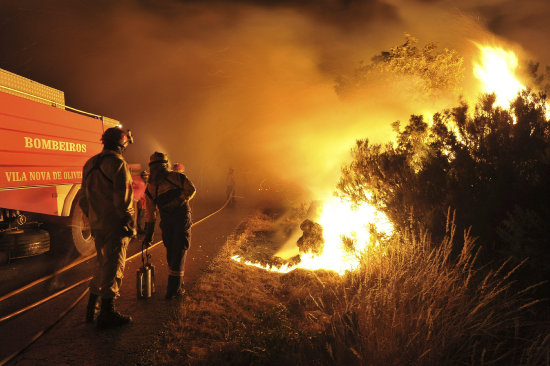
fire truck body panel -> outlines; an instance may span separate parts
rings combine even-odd
[[[89,254],[94,248],[87,221],[76,203],[82,180],[82,168],[88,159],[101,151],[102,145],[100,140],[104,130],[120,124],[116,120],[79,111],[65,106],[63,92],[0,69],[0,263],[2,259],[1,253],[8,253],[7,258],[15,258],[43,253],[49,248],[49,237],[44,230],[31,227],[27,229],[25,215],[36,216],[38,225],[52,216],[69,216],[73,244],[81,254]],[[43,237],[45,245],[38,246],[27,238]]]
[[[88,158],[102,150],[100,137],[103,132],[103,124],[101,119],[91,117],[49,106],[16,96],[0,93],[0,150],[2,157],[0,164],[0,207],[54,215],[62,215],[65,199],[72,186],[81,182],[82,167]]]

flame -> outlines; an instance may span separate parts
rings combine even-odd
[[[476,45],[481,52],[481,64],[474,62],[474,74],[482,83],[483,92],[496,94],[496,104],[503,108],[509,108],[511,101],[517,96],[519,92],[525,89],[525,86],[519,81],[515,75],[515,71],[518,66],[518,59],[516,55],[513,51],[504,49],[499,47],[484,46],[476,43]]]
[[[294,266],[285,265],[279,268],[264,266],[260,264],[244,260],[236,255],[232,259],[242,263],[271,271],[286,273],[298,268],[313,270],[318,270],[322,269],[335,271],[341,275],[348,271],[356,270],[360,264],[360,253],[368,249],[369,244],[376,245],[371,238],[369,227],[374,224],[378,233],[391,235],[393,231],[393,226],[386,216],[370,205],[365,203],[357,207],[353,206],[351,202],[344,201],[336,197],[332,197],[325,201],[319,218],[314,220],[323,227],[323,236],[325,240],[324,249],[321,254],[305,253],[300,254],[300,263]],[[343,237],[351,239],[355,245],[348,247],[344,244]]]

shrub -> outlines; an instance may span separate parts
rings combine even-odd
[[[421,223],[434,237],[436,243],[444,237],[445,215],[449,207],[456,210],[456,224],[460,232],[472,226],[472,235],[480,238],[485,248],[480,254],[484,262],[511,257],[514,265],[535,252],[541,262],[550,263],[550,238],[545,229],[534,227],[522,218],[527,212],[543,224],[550,221],[550,125],[545,115],[546,107],[544,96],[526,91],[516,99],[509,111],[495,106],[495,95],[483,96],[471,114],[465,103],[434,115],[430,124],[421,116],[413,115],[403,129],[397,121],[394,125],[397,136],[395,144],[370,144],[368,139],[358,140],[352,152],[352,161],[344,167],[338,188],[340,194],[357,202],[369,202],[385,212],[399,230],[406,230],[411,223]],[[526,276],[549,277],[548,266],[539,266]],[[528,240],[517,241],[519,231],[529,232]]]

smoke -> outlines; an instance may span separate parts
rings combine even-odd
[[[293,1],[194,2],[126,0],[117,2],[101,1],[42,1],[2,2],[0,67],[65,91],[68,105],[114,118],[134,132],[136,143],[128,149],[128,160],[146,165],[148,157],[154,150],[168,153],[172,161],[182,162],[199,191],[224,195],[223,180],[229,166],[236,169],[237,188],[253,190],[262,179],[274,182],[293,181],[316,195],[332,189],[356,139],[368,137],[372,142],[386,142],[391,136],[391,122],[439,105],[420,106],[407,95],[397,95],[380,86],[353,100],[342,100],[334,91],[335,77],[351,70],[381,51],[402,43],[405,31],[424,41],[437,41],[443,46],[471,54],[474,47],[469,40],[482,37],[505,40],[525,47],[525,52],[545,60],[550,57],[535,39],[548,27],[540,14],[547,11],[544,1],[535,1],[538,12],[519,3],[515,12],[508,1],[465,2],[461,10],[451,6],[448,1]]]

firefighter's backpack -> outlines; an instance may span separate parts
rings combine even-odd
[[[158,190],[159,184],[156,185],[156,190],[155,194],[156,198],[153,198],[150,192],[146,188],[146,194],[152,199],[159,209],[161,211],[169,214],[170,213],[181,207],[185,204],[185,200],[182,196],[183,192],[183,188],[176,184],[166,177],[165,180],[173,186],[173,188],[159,195]]]

